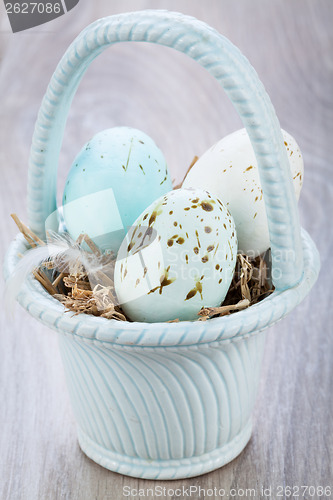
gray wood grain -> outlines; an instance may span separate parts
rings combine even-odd
[[[189,480],[170,482],[136,480],[107,471],[90,460],[80,451],[57,345],[56,335],[35,321],[21,309],[17,309],[14,321],[2,310],[0,343],[1,410],[0,459],[1,469],[0,498],[8,500],[123,499],[123,487],[147,489],[162,486],[169,488],[200,486],[204,488],[223,488],[229,495],[233,488],[255,488],[256,498],[264,498],[260,493],[262,485],[273,488],[271,498],[277,498],[276,486],[333,485],[333,390],[332,266],[333,240],[331,227],[333,191],[332,161],[333,153],[333,86],[332,37],[333,5],[331,0],[254,0],[250,1],[214,0],[100,0],[96,2],[81,0],[78,6],[65,16],[39,28],[12,35],[2,2],[0,8],[0,92],[1,100],[0,131],[1,213],[0,224],[2,257],[16,230],[8,214],[14,211],[26,221],[27,160],[35,120],[41,99],[54,68],[67,46],[85,25],[99,17],[119,12],[149,8],[167,8],[193,15],[209,23],[233,41],[252,62],[270,95],[283,128],[295,136],[303,153],[305,164],[305,180],[299,206],[302,223],[317,243],[322,258],[322,271],[318,282],[308,298],[292,313],[269,331],[251,441],[242,454],[230,464],[210,474]],[[194,155],[202,153],[219,138],[241,126],[239,118],[215,81],[191,60],[168,49],[143,45],[122,44],[106,52],[95,61],[85,77],[73,102],[60,160],[59,193],[74,155],[88,138],[99,130],[116,125],[127,125],[140,128],[153,137],[165,153],[173,176],[180,179]],[[304,498],[330,498],[317,494],[305,494]],[[158,498],[148,493],[143,498]]]

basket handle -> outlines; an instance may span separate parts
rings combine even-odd
[[[28,204],[29,226],[41,237],[45,237],[45,220],[56,208],[57,167],[66,122],[71,102],[82,77],[92,60],[110,45],[125,41],[139,41],[156,43],[173,48],[186,54],[208,70],[223,87],[238,112],[249,135],[257,159],[268,221],[272,254],[272,278],[276,289],[281,290],[294,286],[301,278],[303,271],[302,246],[297,206],[289,164],[278,120],[270,100],[254,69],[238,49],[227,39],[206,24],[194,18],[178,13],[156,10],[148,10],[112,16],[96,21],[83,30],[70,46],[59,63],[52,77],[40,108],[33,137],[29,163],[28,190]]]

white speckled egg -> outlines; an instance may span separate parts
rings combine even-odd
[[[265,207],[256,158],[246,129],[241,129],[225,137],[207,151],[203,155],[192,168],[186,176],[183,187],[200,187],[209,191],[222,200],[230,211],[234,219],[237,232],[239,251],[251,256],[256,256],[266,251],[270,246],[269,234]],[[303,159],[299,148],[293,137],[286,132],[282,130],[285,146],[287,150],[291,170],[293,178],[296,197],[299,198],[303,177]]]
[[[198,318],[197,314],[203,306],[217,306],[222,303],[229,288],[233,276],[237,253],[237,240],[234,222],[228,210],[219,199],[200,189],[179,189],[171,191],[154,202],[141,214],[127,234],[119,250],[115,268],[115,288],[118,299],[125,313],[133,321],[156,322],[176,319],[185,320],[194,320]]]
[[[63,198],[65,224],[70,235],[75,239],[82,233],[87,233],[102,250],[111,250],[116,253],[129,227],[146,207],[157,198],[171,189],[172,185],[164,156],[151,138],[141,131],[126,127],[116,127],[98,133],[86,144],[77,156],[74,161],[66,181]]]

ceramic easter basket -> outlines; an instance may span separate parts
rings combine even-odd
[[[156,43],[179,50],[194,59],[215,77],[230,97],[248,132],[257,158],[269,225],[272,256],[272,275],[276,291],[261,302],[235,314],[202,322],[156,323],[152,324],[123,322],[82,314],[76,316],[64,311],[63,305],[49,295],[32,276],[27,279],[18,297],[19,302],[37,319],[57,331],[71,399],[78,426],[78,437],[81,448],[92,459],[108,469],[140,478],[171,479],[190,477],[213,470],[232,460],[243,450],[251,435],[251,415],[255,399],[265,338],[264,330],[279,320],[301,302],[316,280],[320,265],[317,249],[307,233],[300,229],[297,209],[288,162],[278,121],[271,103],[255,71],[240,51],[225,38],[204,23],[182,14],[156,10],[122,14],[99,20],[86,28],[71,45],[60,62],[52,78],[40,109],[32,144],[29,171],[29,223],[32,230],[44,238],[45,220],[56,208],[56,177],[59,154],[69,107],[83,74],[93,59],[107,47],[122,41],[142,41]],[[20,235],[12,244],[7,255],[5,270],[7,276],[12,273],[18,260],[18,254],[27,250],[23,239]]]

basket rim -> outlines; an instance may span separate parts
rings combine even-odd
[[[304,257],[304,271],[301,281],[293,287],[282,291],[275,291],[264,300],[246,309],[230,315],[204,321],[181,321],[177,323],[156,323],[122,322],[85,314],[73,315],[69,312],[65,312],[64,306],[56,299],[52,297],[32,275],[26,279],[17,298],[18,302],[34,317],[54,330],[71,335],[78,339],[130,347],[167,347],[192,346],[217,342],[229,342],[253,335],[265,329],[282,318],[298,305],[309,292],[318,277],[320,266],[320,257],[315,244],[307,232],[302,227],[302,238]],[[19,253],[23,253],[28,248],[23,235],[19,234],[11,244],[5,258],[4,269],[5,281],[11,275],[19,259]]]

